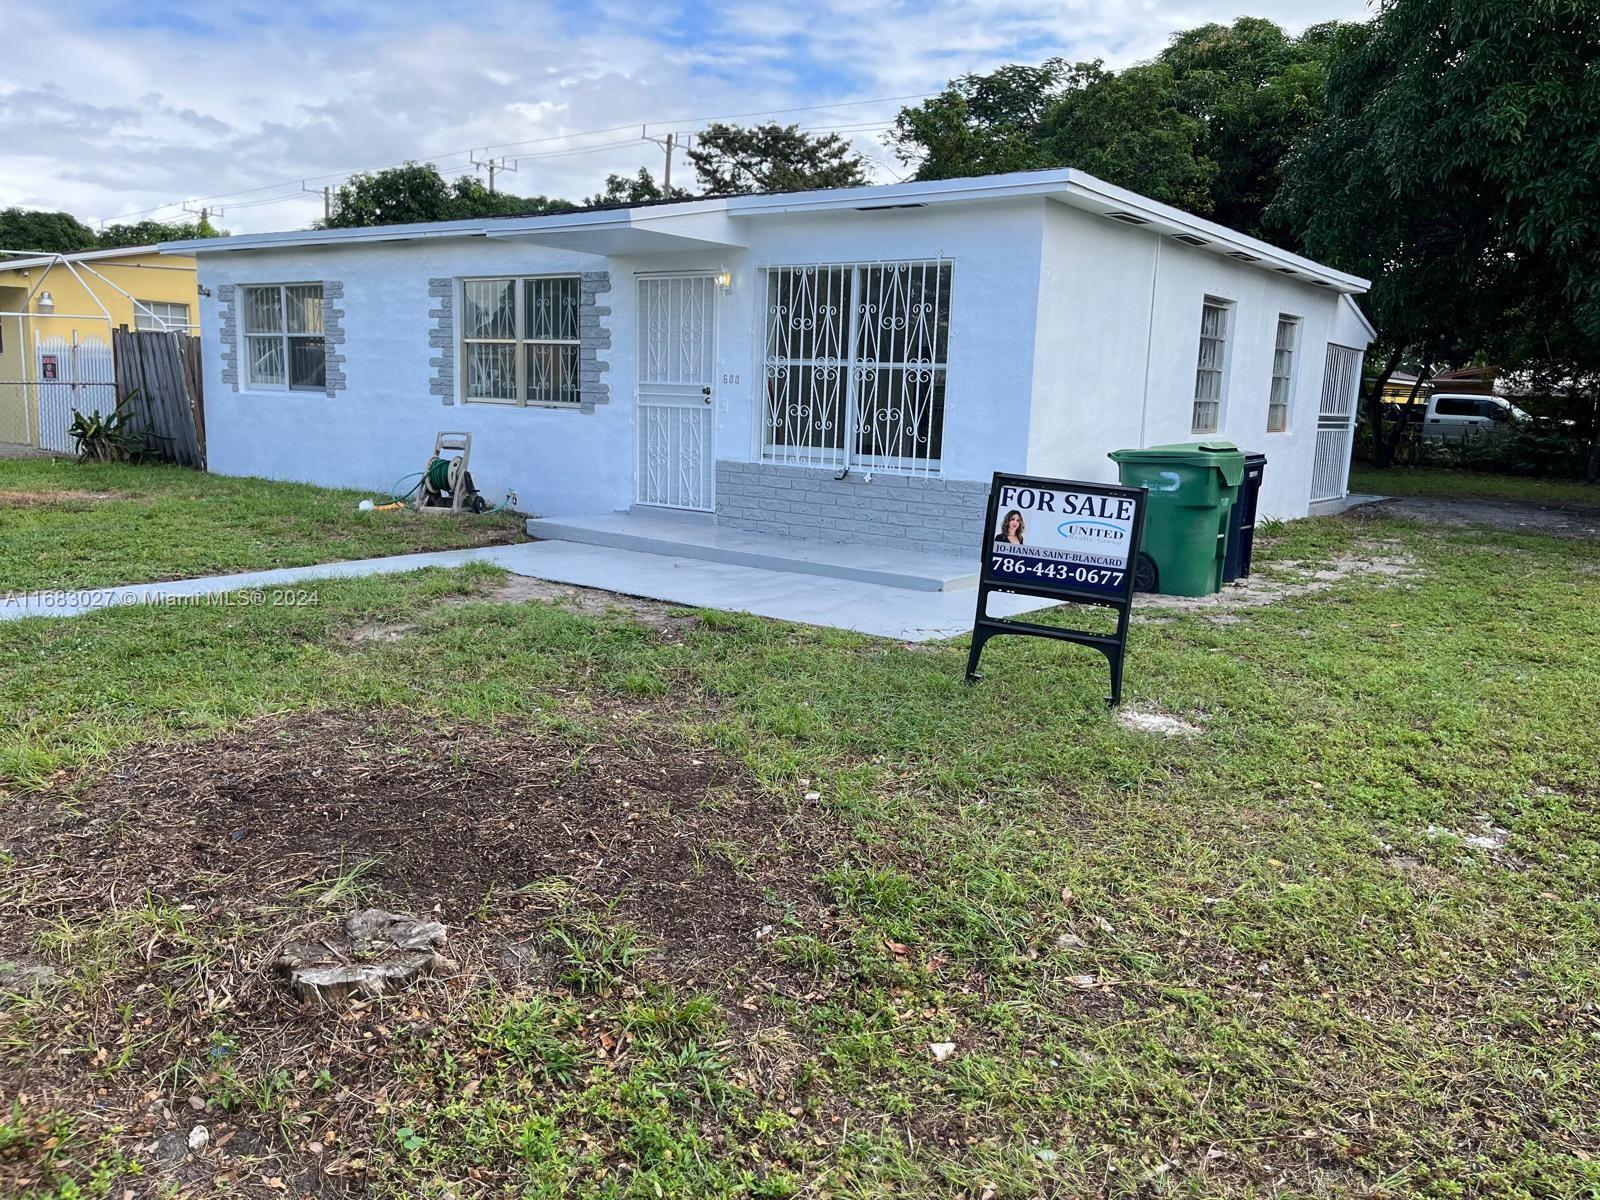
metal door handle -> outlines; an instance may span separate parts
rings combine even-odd
[[[713,389],[708,385],[702,388],[702,392],[705,404],[709,404],[712,402]]]

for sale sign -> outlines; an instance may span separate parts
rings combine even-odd
[[[974,681],[985,643],[998,634],[1020,634],[1076,643],[1102,651],[1111,669],[1111,704],[1120,703],[1122,673],[1147,493],[1146,489],[995,473],[984,524],[983,558],[967,677]],[[1110,607],[1118,611],[1116,633],[1097,633],[989,616],[987,596],[996,591]]]
[[[1117,489],[1118,495],[1103,489],[1085,490],[1089,485],[1051,484],[1040,482],[999,482],[991,544],[987,551],[987,572],[1000,587],[1012,582],[1027,582],[1047,589],[1056,586],[1069,591],[1092,591],[1115,597],[1124,593],[1132,565],[1130,559],[1142,497],[1131,490]]]

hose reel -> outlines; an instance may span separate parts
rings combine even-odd
[[[436,437],[435,446],[416,493],[415,504],[417,511],[437,513],[484,512],[488,505],[476,488],[469,470],[472,434],[464,432],[440,432]],[[456,457],[445,457],[451,451],[459,452]]]

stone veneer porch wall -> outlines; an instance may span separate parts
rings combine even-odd
[[[977,557],[988,490],[987,482],[875,473],[870,480],[856,471],[838,481],[835,471],[756,462],[718,460],[716,476],[716,513],[718,524],[735,529],[819,541],[874,544],[907,550]]]

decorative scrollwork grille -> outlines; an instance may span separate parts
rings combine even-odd
[[[766,269],[765,402],[763,456],[767,461],[838,468],[853,466],[923,475],[938,474],[941,466],[950,319],[951,265],[942,260],[770,267]]]

